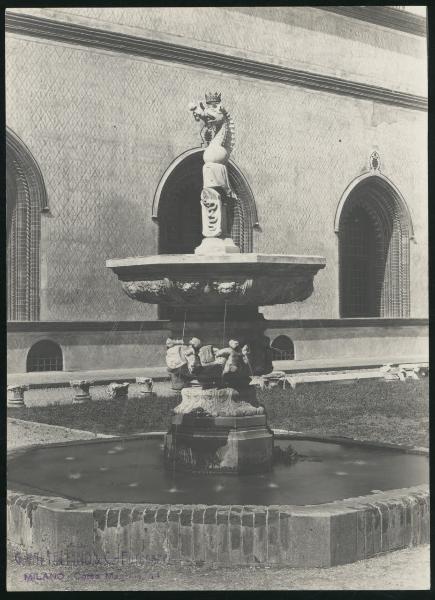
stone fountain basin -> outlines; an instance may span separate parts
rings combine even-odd
[[[325,258],[317,256],[280,255],[245,253],[244,254],[200,255],[189,254],[175,255],[160,255],[107,260],[106,264],[118,277],[126,294],[136,300],[148,303],[161,303],[177,306],[222,306],[227,302],[233,305],[263,306],[288,303],[307,299],[313,291],[313,279],[317,272],[326,266]]]
[[[371,557],[381,553],[429,542],[428,457],[418,450],[340,439],[315,438],[302,435],[280,435],[277,444],[292,444],[298,452],[321,461],[305,460],[289,466],[276,465],[270,474],[242,476],[189,476],[164,469],[162,451],[163,434],[148,433],[124,438],[70,442],[17,449],[10,453],[8,466],[9,488],[7,507],[8,538],[25,552],[35,552],[45,559],[56,556],[90,566],[89,557],[109,562],[120,560],[144,564],[155,561],[226,566],[247,565],[281,565],[289,567],[329,567]]]

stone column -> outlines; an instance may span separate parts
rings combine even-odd
[[[25,406],[24,397],[24,392],[30,388],[26,385],[9,385],[7,388],[7,407],[9,408]]]
[[[81,404],[87,402],[91,400],[91,395],[90,397],[89,389],[93,382],[85,380],[74,380],[70,381],[70,385],[73,389],[75,393],[73,403],[77,404]]]
[[[152,378],[141,377],[137,377],[136,379],[136,383],[140,385],[140,392],[138,392],[142,395],[152,395],[153,391],[153,382]]]

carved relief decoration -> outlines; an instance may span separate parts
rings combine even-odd
[[[377,151],[373,151],[370,156],[370,169],[376,171],[380,171],[381,162],[380,157],[380,156]]]
[[[303,273],[296,273],[288,278],[278,276],[266,275],[239,277],[229,276],[210,279],[206,277],[202,278],[182,278],[173,279],[165,278],[152,280],[122,281],[122,288],[128,296],[141,302],[154,303],[165,303],[178,306],[223,306],[226,301],[234,305],[264,306],[305,300],[310,296],[313,290],[313,277],[319,268],[315,267],[311,271],[305,268]]]

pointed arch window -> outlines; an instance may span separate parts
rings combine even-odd
[[[396,189],[384,178],[378,175],[363,178],[351,191],[341,206],[338,225],[339,245],[340,292],[340,317],[351,317],[408,317],[410,312],[409,289],[409,249],[412,226],[406,205]]]
[[[29,150],[19,137],[10,130],[6,130],[6,206],[7,228],[7,266],[8,320],[34,321],[39,319],[40,305],[40,279],[39,256],[41,217],[41,210],[47,209],[47,198],[44,182],[39,167]]]

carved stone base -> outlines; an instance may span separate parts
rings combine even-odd
[[[199,387],[185,387],[181,391],[182,402],[174,408],[174,414],[180,414],[212,417],[235,416],[241,416],[264,415],[264,408],[256,403],[255,390],[251,385],[248,389],[241,392],[229,387],[218,389],[214,388],[206,389]]]
[[[195,249],[195,254],[200,255],[212,255],[221,254],[236,253],[240,253],[240,249],[234,242],[231,238],[205,237],[202,241],[200,245]]]
[[[236,474],[266,472],[272,468],[273,442],[273,434],[267,426],[266,415],[221,417],[199,417],[191,415],[180,414],[173,417],[171,427],[165,438],[165,462],[168,469],[198,473],[232,473]]]

